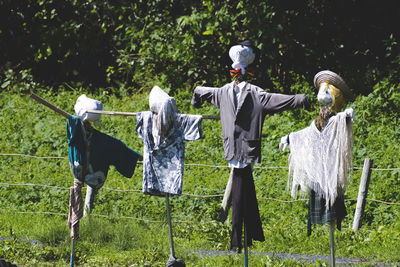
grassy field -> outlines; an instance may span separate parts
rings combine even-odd
[[[69,194],[68,187],[72,185],[72,175],[69,170],[64,118],[32,100],[26,95],[2,91],[0,97],[0,219],[0,257],[23,266],[65,266],[69,263],[70,246],[69,231],[66,224]],[[365,157],[373,159],[374,163],[364,223],[360,231],[355,232],[351,230],[361,171],[357,167],[353,172],[346,194],[347,217],[343,222],[342,231],[335,231],[337,257],[361,257],[366,260],[365,266],[374,266],[378,262],[385,262],[389,265],[400,266],[400,205],[391,205],[375,201],[373,199],[400,204],[400,188],[399,169],[383,169],[400,167],[398,136],[400,132],[396,105],[389,110],[385,105],[388,101],[378,88],[369,96],[358,97],[351,105],[356,111],[354,155],[354,166],[361,168]],[[164,266],[169,256],[168,228],[165,213],[165,199],[140,193],[142,180],[142,167],[139,163],[131,179],[123,178],[112,166],[104,187],[96,197],[93,215],[82,220],[80,231],[81,237],[76,246],[76,260],[78,266]],[[223,159],[221,128],[219,121],[204,120],[203,125],[204,139],[186,143],[184,187],[184,196],[171,199],[176,255],[185,260],[187,266],[243,266],[243,254],[211,257],[201,257],[193,250],[228,250],[230,237],[230,218],[223,224],[218,219],[222,197],[229,174]],[[317,114],[316,108],[310,112],[300,110],[269,116],[264,124],[262,162],[253,172],[266,242],[255,242],[250,252],[287,253],[329,255],[329,225],[314,225],[312,235],[307,237],[306,221],[307,201],[281,202],[292,200],[287,188],[287,162],[288,152],[280,152],[278,148],[280,137],[290,132],[305,128]],[[135,131],[136,121],[135,117],[103,116],[98,130],[123,140],[129,147],[141,152],[143,146]],[[100,91],[88,96],[101,100],[105,110],[129,111],[134,112],[148,110],[148,101],[146,93],[120,97]],[[249,266],[328,266],[328,262],[320,261],[313,263],[301,262],[251,254]],[[72,114],[75,100],[85,90],[69,91],[61,90],[57,93],[42,91],[41,96]],[[209,104],[198,110],[190,106],[191,93],[184,91],[176,96],[179,110],[183,113],[217,115],[219,111]],[[37,158],[7,154],[17,154],[55,158]],[[138,190],[121,192],[109,189]],[[211,197],[201,197],[206,195],[218,195]]]

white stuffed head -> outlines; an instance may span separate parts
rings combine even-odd
[[[229,51],[229,55],[232,61],[233,61],[232,66],[233,69],[241,69],[242,75],[244,75],[246,67],[252,63],[254,63],[253,62],[255,58],[255,54],[253,50],[250,46],[242,45],[236,45],[231,47]]]
[[[103,107],[102,102],[88,97],[84,94],[77,99],[75,106],[74,104],[74,109],[77,116],[81,118],[84,121],[88,120],[87,121],[91,122],[96,126],[98,126],[99,122],[100,122],[101,114],[97,114],[87,113],[87,110],[102,110]]]
[[[152,132],[155,144],[159,145],[168,134],[169,130],[173,127],[178,112],[175,98],[171,97],[166,93],[158,86],[154,86],[149,96],[149,103],[150,109],[153,114],[153,125]]]

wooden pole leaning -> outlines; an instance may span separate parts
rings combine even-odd
[[[70,116],[70,114],[63,110],[50,103],[32,92],[31,91],[30,97],[36,101],[44,105],[61,115],[65,117],[65,118],[69,118]]]
[[[65,118],[69,118],[70,116],[70,114],[63,110],[50,103],[32,92],[31,91],[30,97],[36,101],[46,106],[54,111],[59,114],[65,117]],[[71,244],[70,263],[70,267],[73,267],[75,262],[74,260],[75,256],[74,251],[75,245],[74,238],[71,238]]]

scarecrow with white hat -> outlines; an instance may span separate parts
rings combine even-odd
[[[166,211],[169,231],[170,245],[170,256],[166,265],[168,267],[180,267],[185,265],[184,260],[176,258],[175,254],[172,231],[172,226],[169,205],[169,196],[180,196],[182,192],[184,165],[185,142],[197,140],[201,138],[202,134],[201,124],[203,116],[195,115],[180,114],[177,109],[175,98],[171,97],[159,87],[155,86],[151,91],[149,97],[149,101],[150,111],[140,112],[137,113],[137,125],[136,130],[140,138],[142,138],[144,143],[143,164],[143,185],[142,189],[144,194],[165,197],[166,201]]]
[[[74,185],[71,189],[70,194],[70,203],[68,221],[68,225],[71,230],[72,247],[71,250],[71,261],[70,265],[73,266],[74,258],[74,240],[79,239],[79,221],[84,214],[84,210],[89,212],[92,208],[94,194],[102,187],[106,179],[110,164],[115,166],[116,170],[124,176],[130,178],[133,174],[138,160],[142,155],[126,146],[122,141],[100,132],[92,127],[91,123],[97,126],[100,120],[100,114],[87,113],[88,110],[102,110],[102,103],[97,100],[89,98],[85,95],[81,95],[78,99],[74,107],[77,116],[69,115],[67,121],[67,136],[68,142],[70,167],[74,177]],[[86,199],[84,208],[81,190],[85,182],[87,186]]]
[[[247,245],[252,245],[252,240],[265,241],[260,217],[252,172],[252,165],[261,161],[261,136],[262,126],[266,115],[301,107],[309,107],[308,99],[305,94],[291,95],[268,93],[259,87],[248,82],[249,78],[253,77],[254,73],[249,66],[256,59],[255,50],[249,40],[230,47],[229,55],[233,62],[231,67],[234,69],[230,71],[233,81],[219,88],[213,87],[195,87],[192,103],[195,107],[200,107],[203,102],[209,102],[220,109],[220,114],[223,136],[223,143],[225,158],[232,169],[232,221],[231,250],[241,252],[242,246],[242,228],[244,223],[245,245],[245,262],[247,253]]]
[[[290,145],[289,168],[289,182],[291,186],[292,196],[296,197],[298,189],[309,194],[308,235],[311,235],[311,223],[331,223],[331,233],[332,265],[334,265],[334,257],[333,234],[335,223],[340,230],[341,222],[347,214],[344,202],[344,195],[346,184],[352,168],[352,149],[353,139],[352,124],[354,120],[354,111],[350,108],[341,111],[352,97],[350,89],[341,77],[332,71],[324,70],[316,74],[314,78],[314,85],[319,90],[317,98],[321,104],[319,116],[313,121],[309,127],[287,135],[281,138],[280,149],[283,150]]]

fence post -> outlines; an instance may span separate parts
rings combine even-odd
[[[362,224],[362,218],[364,214],[364,210],[366,201],[371,174],[371,169],[373,161],[373,160],[367,158],[364,160],[364,164],[360,183],[359,187],[359,191],[357,201],[354,218],[352,230],[355,231],[359,230]]]
[[[220,217],[219,221],[223,223],[226,219],[228,217],[228,213],[232,203],[232,197],[231,193],[232,189],[232,182],[233,168],[231,168],[231,170],[229,178],[225,191],[223,199],[221,204],[222,208],[221,210]]]

